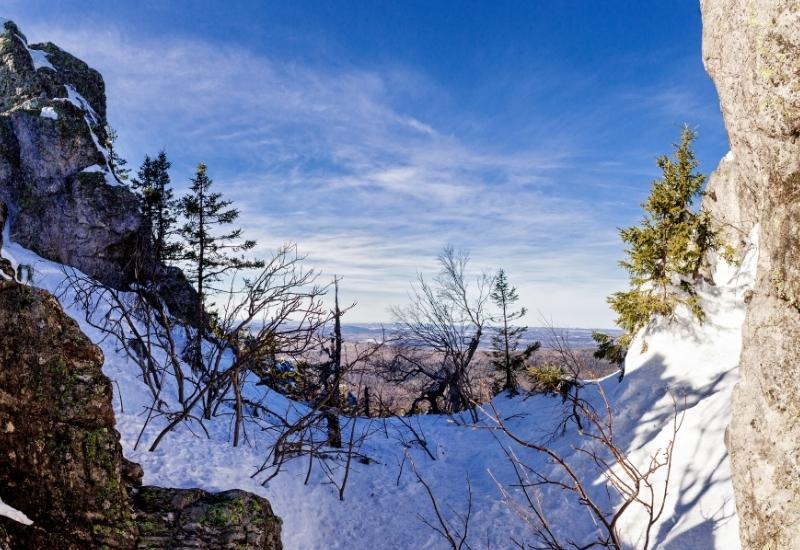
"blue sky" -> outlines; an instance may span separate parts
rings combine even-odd
[[[616,266],[623,253],[615,228],[636,223],[651,180],[658,175],[654,158],[670,149],[684,121],[698,130],[697,152],[703,172],[710,172],[728,148],[715,91],[702,66],[699,5],[696,1],[650,2],[613,1],[385,2],[142,1],[130,2],[9,0],[3,3],[3,16],[16,20],[31,42],[52,40],[102,72],[107,80],[109,119],[120,135],[119,149],[135,168],[146,154],[164,147],[173,161],[173,183],[182,190],[198,161],[206,162],[219,190],[242,208],[241,224],[263,252],[293,240],[326,275],[341,274],[345,297],[359,301],[350,321],[389,321],[388,306],[403,303],[416,272],[432,272],[436,253],[447,243],[470,250],[474,269],[504,267],[530,310],[527,323],[538,324],[540,314],[561,326],[608,327],[614,318],[604,298],[625,286],[625,274]]]

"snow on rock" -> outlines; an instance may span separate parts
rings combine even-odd
[[[656,323],[636,339],[627,360],[624,380],[612,375],[599,382],[613,409],[618,442],[642,465],[670,440],[674,394],[682,420],[675,446],[670,489],[663,516],[651,532],[651,547],[675,550],[704,548],[739,549],[737,525],[724,432],[730,416],[729,399],[736,378],[744,309],[744,293],[753,285],[758,236],[755,228],[741,266],[732,266],[719,259],[714,275],[715,286],[705,285],[698,291],[708,318],[700,325],[681,312],[672,324]],[[368,465],[355,461],[343,503],[317,467],[306,485],[306,460],[290,462],[284,472],[263,486],[264,476],[251,477],[267,457],[270,439],[266,432],[248,429],[246,444],[235,449],[229,441],[230,420],[224,416],[205,424],[209,439],[200,430],[183,427],[169,434],[154,453],[146,450],[164,423],[156,417],[142,435],[143,443],[134,449],[152,395],[141,382],[139,369],[124,358],[109,339],[103,341],[66,299],[63,303],[89,337],[101,344],[106,358],[104,372],[115,381],[120,393],[114,400],[118,428],[126,457],[143,465],[146,484],[211,490],[244,489],[268,498],[277,515],[283,519],[283,541],[285,549],[328,548],[447,548],[441,537],[420,522],[420,516],[433,520],[432,508],[423,488],[402,464],[405,449],[397,440],[404,427],[395,419],[359,422],[357,430],[373,432],[361,450],[375,462]],[[472,483],[473,507],[469,538],[473,547],[509,548],[511,538],[531,541],[531,531],[504,502],[494,478],[507,487],[516,482],[505,456],[490,431],[434,415],[412,418],[415,428],[425,437],[436,460],[430,460],[418,446],[408,448],[422,476],[431,484],[447,518],[453,519],[467,507],[466,478]],[[512,429],[527,438],[541,437],[561,416],[560,400],[536,395],[528,399],[499,397],[493,402]],[[62,268],[7,240],[2,254],[15,264],[31,264],[36,271],[34,283],[55,292],[63,278]],[[579,538],[593,532],[593,524],[585,509],[563,498],[547,502],[551,523]],[[580,437],[572,428],[551,444],[582,468],[575,449]],[[641,518],[634,515],[622,523],[621,530],[630,546],[641,546]],[[288,410],[296,406],[275,393],[268,397],[270,408]],[[526,462],[540,469],[551,467],[543,457],[519,451]],[[592,483],[592,492],[605,493],[601,483]],[[641,349],[642,337],[648,342],[646,352]]]
[[[85,173],[103,173],[107,172],[107,168],[96,164],[85,168],[80,172]]]
[[[47,106],[41,109],[40,117],[56,120],[58,119],[58,114],[52,106]]]
[[[14,33],[19,41],[23,44],[31,58],[35,71],[43,68],[47,68],[55,71],[55,69],[48,58],[46,52],[28,47],[27,40],[19,34]],[[4,29],[6,24],[11,21],[7,19],[0,17],[0,29]]]
[[[46,52],[29,48],[28,47],[28,51],[30,55],[35,69],[38,70],[43,68],[47,68],[52,70],[56,70],[55,69],[47,57]]]
[[[24,513],[6,504],[0,498],[0,515],[11,519],[17,522],[26,525],[30,525],[34,522],[28,518]],[[2,23],[0,20],[0,26]]]
[[[65,83],[64,87],[67,93],[67,98],[54,98],[57,100],[66,101],[85,112],[85,120],[88,127],[91,138],[98,152],[102,154],[108,166],[109,159],[109,153],[106,147],[100,141],[94,131],[93,126],[99,123],[100,119],[97,113],[86,99],[71,85]],[[112,178],[107,178],[108,185],[121,185],[121,183]]]
[[[62,100],[67,101],[87,113],[87,116],[91,117],[93,123],[97,123],[99,118],[96,112],[85,98],[71,85],[65,83],[64,87],[67,93],[67,98],[63,98]]]

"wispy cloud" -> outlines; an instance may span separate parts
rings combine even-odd
[[[122,136],[122,146],[132,160],[163,146],[174,160],[176,183],[188,178],[193,162],[205,160],[220,189],[241,207],[243,226],[259,241],[261,252],[283,241],[295,241],[325,273],[343,275],[348,296],[358,298],[361,306],[352,315],[359,320],[385,320],[387,306],[402,299],[416,271],[434,269],[433,257],[445,243],[472,249],[475,266],[504,267],[524,291],[525,304],[565,324],[580,326],[608,325],[611,320],[603,297],[622,282],[614,261],[620,249],[603,203],[570,193],[564,176],[574,159],[569,131],[533,142],[552,144],[529,150],[505,150],[444,132],[396,98],[413,94],[438,94],[436,85],[409,68],[367,70],[341,66],[332,68],[304,65],[200,39],[148,38],[133,35],[120,28],[60,28],[42,24],[24,28],[31,40],[52,40],[102,71],[107,81],[110,118]]]

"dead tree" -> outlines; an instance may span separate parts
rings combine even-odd
[[[215,399],[207,398],[204,406],[206,415],[215,414],[220,404],[229,400],[232,393],[234,415],[233,432],[233,444],[238,446],[245,413],[243,389],[249,377],[259,380],[265,366],[277,355],[294,358],[302,357],[314,347],[316,335],[328,318],[322,300],[328,288],[317,284],[318,274],[315,270],[303,267],[304,256],[299,255],[295,245],[284,245],[277,250],[254,279],[245,280],[243,290],[237,291],[233,281],[226,303],[219,312],[215,338],[209,342],[208,362],[204,370],[212,376],[208,383],[219,397]],[[221,378],[215,376],[220,373],[225,375]]]
[[[453,521],[447,519],[431,485],[426,481],[417,468],[415,463],[409,452],[405,450],[405,458],[409,463],[412,471],[418,483],[422,485],[431,504],[435,520],[431,521],[421,514],[417,515],[419,520],[438,534],[448,545],[453,550],[470,549],[468,542],[470,521],[472,512],[472,486],[469,478],[466,479],[467,493],[467,508],[465,513],[461,514],[450,507],[452,514],[458,518],[460,525],[454,525]]]
[[[446,247],[438,259],[440,271],[431,283],[420,274],[410,296],[410,303],[404,307],[396,307],[392,311],[399,326],[397,352],[385,370],[389,378],[398,383],[423,380],[422,391],[412,407],[414,411],[420,402],[428,401],[432,413],[444,412],[452,413],[468,410],[473,411],[474,393],[470,381],[471,368],[489,318],[486,309],[493,279],[484,273],[476,278],[474,289],[470,285],[466,271],[469,260],[468,254]]]
[[[181,357],[181,350],[175,337],[180,325],[172,316],[163,301],[157,294],[144,287],[125,292],[108,287],[72,269],[64,268],[65,279],[58,292],[60,300],[70,301],[84,312],[84,320],[103,335],[103,339],[111,339],[140,370],[143,382],[149,387],[154,399],[153,407],[165,413],[185,408],[190,396],[197,391],[197,382],[192,376],[186,377]],[[167,377],[171,377],[175,389],[177,402],[169,405],[161,397],[161,389]]]

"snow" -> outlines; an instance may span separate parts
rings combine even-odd
[[[4,516],[24,525],[30,525],[34,522],[28,518],[25,514],[18,510],[6,504],[0,498],[0,516]],[[0,20],[0,24],[2,23]]]
[[[56,120],[58,119],[58,114],[53,107],[48,106],[41,109],[40,117]]]
[[[38,70],[44,68],[48,68],[52,70],[56,70],[55,69],[47,57],[46,52],[29,48],[28,47],[28,51],[30,55],[35,69]]]
[[[70,84],[65,84],[64,86],[68,94],[67,98],[58,98],[64,100],[81,109],[87,113],[87,116],[91,118],[91,122],[96,124],[99,119],[98,115],[87,100]]]
[[[40,50],[36,50],[29,47],[24,37],[18,34],[15,34],[18,40],[24,45],[30,56],[35,70],[46,68],[53,70],[55,69],[47,57],[46,53]],[[0,17],[0,29],[5,30],[5,24],[11,20]]]
[[[736,267],[718,259],[713,285],[702,285],[698,291],[708,318],[700,325],[686,312],[679,312],[675,323],[655,323],[636,338],[627,360],[624,380],[612,375],[598,382],[613,407],[618,442],[642,465],[671,438],[672,391],[683,418],[675,446],[671,483],[664,514],[653,530],[654,547],[675,550],[704,548],[739,549],[738,524],[723,433],[730,419],[730,393],[736,381],[746,291],[752,287],[757,257],[757,227],[742,263]],[[285,470],[263,487],[264,476],[251,477],[264,460],[271,440],[267,432],[248,430],[248,443],[235,449],[229,441],[229,418],[223,417],[206,424],[209,439],[196,426],[185,426],[169,434],[154,453],[146,449],[164,423],[157,418],[142,436],[144,444],[134,449],[151,396],[140,380],[138,368],[128,362],[109,339],[103,341],[66,299],[62,301],[87,334],[102,346],[106,359],[104,372],[115,381],[114,405],[125,456],[143,465],[146,484],[181,487],[199,487],[213,491],[240,488],[266,497],[283,521],[283,541],[285,549],[447,548],[439,536],[420,521],[420,516],[433,520],[430,502],[406,463],[401,472],[405,449],[397,440],[409,434],[397,419],[358,421],[358,432],[374,432],[360,450],[376,461],[368,466],[355,461],[343,503],[317,467],[306,486],[306,460],[290,462]],[[412,419],[414,427],[424,435],[436,460],[430,460],[418,445],[407,448],[422,476],[431,484],[446,516],[452,520],[467,507],[466,478],[472,483],[473,507],[469,539],[473,547],[511,548],[510,537],[530,540],[530,531],[503,500],[494,479],[507,487],[515,482],[505,456],[489,430],[456,422],[446,417],[426,416]],[[536,395],[528,399],[500,397],[493,402],[514,432],[534,439],[549,431],[561,415],[561,400]],[[13,264],[26,263],[35,267],[35,285],[57,292],[63,279],[62,268],[11,242],[6,231],[3,253]],[[585,509],[563,498],[547,502],[551,522],[576,537],[591,532],[594,527]],[[581,440],[573,428],[552,440],[552,446],[589,474],[588,464],[574,450]],[[634,514],[620,528],[631,547],[641,544],[639,522]],[[275,410],[303,409],[274,393],[268,403]],[[520,458],[540,469],[551,468],[541,456],[519,450]],[[605,491],[596,478],[590,488],[596,496]],[[584,389],[589,399],[598,398],[591,384]],[[646,338],[647,350],[642,352],[642,338]]]
[[[104,173],[108,170],[106,168],[96,164],[90,166],[83,169],[82,172],[85,173]]]
[[[87,100],[71,85],[64,84],[67,94],[67,98],[57,98],[55,100],[66,101],[84,111],[85,115],[85,120],[87,124],[91,138],[96,148],[103,156],[108,167],[109,157],[109,153],[105,146],[102,145],[94,131],[93,126],[99,124],[100,118]],[[123,185],[114,178],[107,178],[105,179],[109,185],[116,186]],[[105,168],[104,172],[110,171]]]

